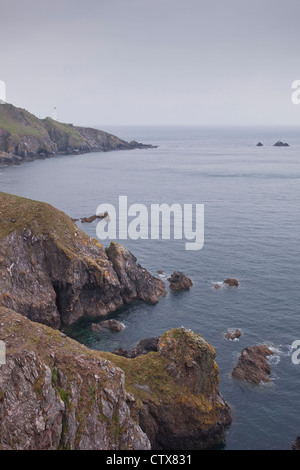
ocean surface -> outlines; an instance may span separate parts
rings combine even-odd
[[[141,338],[159,335],[170,328],[184,326],[200,334],[215,347],[220,374],[220,390],[232,410],[233,422],[226,434],[225,449],[290,449],[292,443],[300,433],[300,365],[293,364],[291,346],[294,340],[300,340],[299,316],[300,304],[300,132],[300,128],[188,127],[101,127],[127,140],[135,140],[160,146],[155,149],[96,153],[74,156],[62,156],[0,169],[0,190],[50,203],[75,218],[93,215],[100,203],[111,203],[118,209],[118,197],[126,194],[129,205],[139,203],[148,206],[156,203],[205,204],[205,246],[200,251],[186,251],[184,240],[121,240],[153,275],[160,270],[168,288],[167,277],[175,270],[181,270],[194,281],[190,291],[175,294],[170,292],[155,307],[137,302],[111,315],[127,327],[120,333],[104,332],[99,335],[92,333],[87,325],[80,325],[68,333],[91,348],[112,351],[118,346],[133,348]],[[271,384],[254,386],[234,381],[230,375],[243,348],[263,343],[276,351],[271,360]],[[215,289],[213,285],[229,277],[238,278],[240,287]],[[238,327],[243,333],[239,341],[226,341],[224,332]],[[91,236],[96,238],[96,223],[84,224],[77,222],[79,226]],[[290,147],[273,147],[277,139],[288,142]],[[265,143],[264,147],[255,147],[258,141]]]

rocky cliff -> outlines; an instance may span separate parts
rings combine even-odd
[[[72,124],[68,124],[60,123],[50,118],[43,119],[39,119],[35,116],[24,109],[18,108],[10,104],[5,103],[0,105],[0,164],[15,164],[40,158],[50,157],[59,154],[76,154],[97,151],[125,150],[139,148],[153,148],[153,145],[145,145],[135,141],[127,142],[115,136],[97,129],[73,126]]]
[[[201,336],[183,328],[170,330],[157,339],[155,350],[131,359],[108,353],[93,351],[67,337],[57,329],[73,323],[83,316],[100,317],[135,299],[155,303],[165,292],[164,283],[153,276],[138,264],[136,258],[123,246],[113,243],[105,251],[99,243],[82,232],[67,215],[47,204],[0,193],[0,339],[6,347],[6,364],[0,364],[0,445],[2,449],[147,449],[204,449],[219,445],[224,438],[225,427],[231,422],[230,410],[219,392],[219,372],[215,360],[215,350]]]
[[[129,405],[134,398],[126,392],[124,386],[124,372],[96,352],[91,351],[67,337],[63,337],[60,332],[40,324],[32,322],[13,311],[0,307],[0,338],[6,344],[6,364],[0,365],[0,449],[9,450],[53,450],[60,449],[109,450],[122,449],[127,450],[150,449],[150,443],[148,438],[131,416]]]
[[[136,259],[125,247],[113,242],[106,251],[98,241],[89,237],[65,214],[50,205],[6,194],[0,192],[0,305],[7,307],[20,313],[32,320],[57,328],[70,325],[83,316],[98,318],[107,314],[134,300],[141,300],[153,304],[159,301],[159,297],[167,293],[163,281],[151,275],[148,271],[138,264]]]
[[[229,408],[218,391],[218,369],[214,361],[215,353],[212,347],[198,335],[182,328],[165,333],[160,340],[158,352],[145,354],[134,359],[127,359],[111,354],[91,350],[51,328],[31,321],[11,310],[0,307],[0,340],[6,344],[6,364],[0,365],[0,448],[9,450],[70,449],[114,450],[119,449],[133,450],[142,449],[205,449],[220,444],[224,437],[225,428],[231,421]]]

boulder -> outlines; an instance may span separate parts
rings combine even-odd
[[[237,364],[232,373],[232,377],[239,380],[242,380],[256,384],[259,384],[263,382],[270,382],[270,367],[267,358],[275,353],[266,346],[264,345],[258,345],[243,349]]]
[[[229,332],[225,333],[225,338],[229,340],[233,340],[232,341],[239,338],[241,336],[242,332],[238,329],[237,329],[233,332]]]
[[[189,290],[193,283],[190,278],[189,278],[182,272],[178,271],[174,271],[172,275],[167,279],[170,283],[170,289],[175,291],[184,290]]]
[[[124,325],[120,322],[114,319],[110,319],[108,320],[102,321],[96,326],[99,326],[101,328],[106,328],[110,330],[116,332],[120,332],[123,328],[124,330]]]
[[[263,146],[263,143],[262,142],[258,142],[256,146],[259,147]]]
[[[229,278],[225,280],[224,283],[225,284],[231,287],[238,287],[239,285],[239,283],[237,279],[231,278]]]

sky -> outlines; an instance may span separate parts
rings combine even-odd
[[[113,125],[298,125],[300,121],[300,106],[292,103],[292,82],[300,79],[300,0],[50,0],[0,0],[1,27],[0,32],[0,79],[6,82],[7,101],[23,108],[42,118],[51,115],[55,106],[59,121],[92,126]]]

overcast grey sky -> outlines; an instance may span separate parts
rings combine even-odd
[[[300,77],[300,0],[73,0],[0,0],[1,13],[1,56],[0,79],[5,80],[7,88],[7,101],[29,110],[40,117],[51,115],[53,107],[57,107],[59,120],[84,125],[155,125],[184,124],[188,125],[235,124],[300,124],[300,107],[291,103],[291,83]]]

